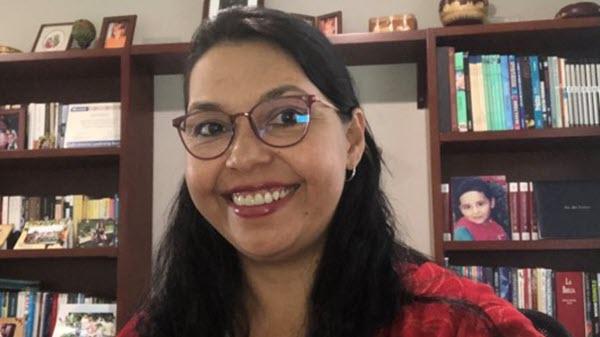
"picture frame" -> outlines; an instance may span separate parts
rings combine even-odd
[[[32,52],[66,51],[71,47],[72,37],[73,22],[66,22],[64,23],[60,23],[42,24],[39,30],[32,48]]]
[[[0,151],[22,150],[25,149],[25,127],[26,109],[20,106],[5,106],[0,108]]]
[[[253,7],[264,7],[264,0],[204,0],[202,19],[206,19],[213,18],[217,15],[219,11],[224,9],[236,6]]]
[[[99,38],[96,44],[96,48],[112,49],[115,48],[124,48],[129,47],[132,45],[137,17],[137,15],[127,15],[125,16],[118,16],[104,17]]]
[[[295,13],[291,13],[289,14],[305,22],[311,26],[316,27],[317,17],[308,15]]]
[[[336,35],[342,33],[342,13],[343,12],[339,11],[334,12],[319,16],[316,17],[316,27],[325,35]]]

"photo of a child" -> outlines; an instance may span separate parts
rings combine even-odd
[[[120,48],[124,47],[127,41],[127,21],[120,21],[118,22],[114,22],[110,23],[108,29],[108,33],[106,37],[104,48]]]
[[[456,177],[451,179],[452,206],[454,223],[453,232],[454,241],[476,241],[505,240],[509,239],[510,230],[507,207],[507,186],[505,176],[482,176],[480,177]]]

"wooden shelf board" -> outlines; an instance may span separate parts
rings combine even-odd
[[[83,148],[61,149],[24,150],[8,151],[4,151],[0,152],[0,161],[4,160],[27,159],[37,159],[60,158],[94,157],[118,157],[120,154],[120,147],[103,147],[101,148]]]
[[[37,81],[50,78],[91,78],[98,78],[117,77],[120,73],[121,57],[128,54],[125,49],[94,49],[90,50],[72,50],[61,52],[19,53],[4,54],[0,55],[0,79],[17,81],[30,80]]]
[[[50,259],[65,258],[69,259],[76,258],[103,258],[116,259],[118,255],[118,248],[112,247],[107,248],[84,248],[62,249],[34,250],[0,250],[0,260],[17,259]]]
[[[600,137],[600,127],[575,127],[571,128],[557,128],[539,129],[517,130],[496,131],[482,132],[470,132],[460,133],[456,132],[440,133],[440,143],[464,142],[483,141],[508,141],[530,139],[570,138],[585,137]]]
[[[575,127],[571,128],[558,128],[502,131],[476,132],[459,133],[455,132],[442,133],[438,136],[442,152],[450,152],[477,151],[481,150],[494,151],[541,149],[546,149],[572,147],[587,147],[600,146],[600,127]]]
[[[596,17],[590,17],[588,18],[566,19],[555,20],[554,19],[529,21],[501,23],[477,25],[470,25],[450,27],[434,28],[431,30],[436,37],[457,36],[467,37],[471,35],[481,35],[503,33],[537,32],[559,30],[593,28],[600,27],[600,18]]]
[[[557,240],[553,239],[524,241],[479,241],[461,242],[457,241],[449,242],[444,242],[443,246],[445,251],[449,252],[456,251],[537,251],[550,250],[554,251],[579,250],[596,250],[600,251],[600,237],[593,239],[573,239]]]

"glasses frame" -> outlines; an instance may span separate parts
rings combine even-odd
[[[235,122],[238,117],[247,117],[249,121],[252,130],[254,134],[262,143],[275,148],[284,148],[296,145],[304,139],[311,125],[310,120],[313,110],[313,104],[319,102],[327,106],[336,110],[336,108],[316,98],[316,96],[311,94],[305,95],[296,95],[284,96],[272,99],[273,100],[288,98],[301,98],[307,105],[308,110],[309,122],[301,137],[296,141],[287,145],[274,145],[267,142],[260,137],[258,129],[253,120],[252,115],[256,108],[267,101],[263,101],[257,102],[248,112],[241,112],[229,115],[232,127],[232,134],[226,147],[216,155],[208,157],[200,157],[193,153],[189,148],[184,139],[184,131],[182,127],[186,119],[197,114],[204,113],[202,112],[197,112],[180,116],[172,120],[172,124],[177,130],[181,140],[187,152],[194,157],[201,160],[209,160],[217,158],[224,154],[230,147],[235,137]]]

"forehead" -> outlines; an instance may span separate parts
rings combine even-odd
[[[232,108],[240,108],[249,104],[255,103],[256,99],[269,90],[282,85],[294,85],[311,94],[316,94],[322,97],[319,91],[306,76],[301,68],[291,56],[275,45],[264,41],[246,41],[244,42],[224,42],[213,47],[204,54],[197,62],[192,69],[189,82],[189,101],[207,101],[216,102]]]
[[[483,199],[487,199],[484,194],[484,193],[477,191],[469,191],[467,192],[462,194],[459,199],[463,202],[476,201],[482,200]]]

